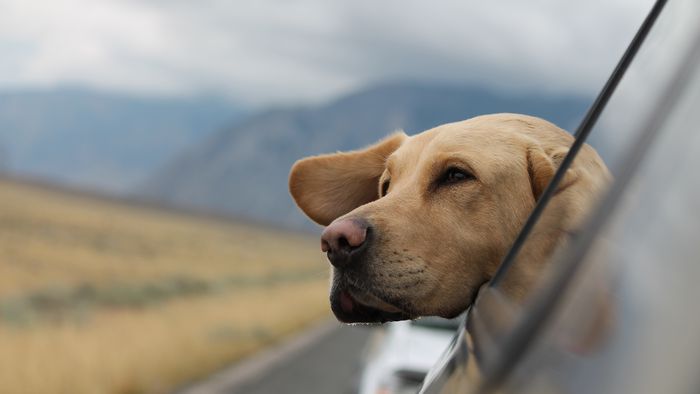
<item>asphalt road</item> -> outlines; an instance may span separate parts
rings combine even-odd
[[[178,391],[178,394],[298,394],[336,394],[347,394],[356,392],[360,366],[361,354],[374,328],[364,327],[344,326],[336,322],[325,322],[275,348],[264,352],[229,368],[205,380]]]

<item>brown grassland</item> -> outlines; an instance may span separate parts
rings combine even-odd
[[[328,315],[326,298],[327,270],[315,238],[265,228],[83,196],[0,179],[0,393],[161,393],[220,368]]]

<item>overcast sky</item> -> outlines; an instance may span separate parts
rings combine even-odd
[[[538,90],[592,94],[599,89],[653,2],[649,0],[499,0],[488,1],[442,0],[435,1],[375,0],[332,1],[328,0],[253,0],[247,1],[203,0],[0,0],[0,90],[63,85],[76,85],[141,94],[221,94],[250,105],[318,102],[378,81],[391,80],[432,80],[450,83],[475,83],[507,89]]]

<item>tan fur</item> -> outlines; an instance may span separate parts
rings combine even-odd
[[[365,150],[316,156],[296,162],[292,168],[289,179],[289,186],[290,192],[298,205],[311,219],[320,224],[327,225],[336,218],[345,214],[357,207],[377,199],[377,184],[380,176],[384,169],[388,156],[396,150],[407,137],[403,132],[397,132]]]
[[[364,150],[306,158],[296,163],[291,171],[289,183],[291,193],[300,208],[314,221],[326,225],[338,218],[361,218],[370,222],[376,234],[372,247],[373,252],[366,262],[367,277],[362,286],[369,294],[414,316],[425,315],[453,316],[464,310],[480,285],[488,281],[574,140],[570,135],[549,122],[530,116],[511,114],[497,114],[477,117],[465,121],[443,125],[410,137],[399,132]],[[591,204],[610,180],[609,172],[595,151],[587,144],[580,152],[504,284],[506,291],[520,300],[534,284],[543,265],[568,232],[579,226]],[[436,180],[451,166],[468,169],[477,179],[442,187],[436,186]],[[380,198],[381,185],[389,179],[390,183],[387,195]]]

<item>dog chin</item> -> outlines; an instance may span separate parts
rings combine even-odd
[[[342,288],[335,287],[331,294],[330,301],[332,310],[338,320],[345,323],[384,323],[390,321],[406,320],[414,318],[410,314],[388,303],[369,293],[350,286],[345,286]]]

